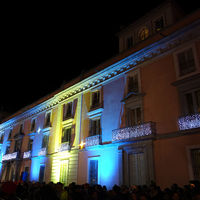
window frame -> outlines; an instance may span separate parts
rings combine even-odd
[[[180,48],[173,53],[173,58],[175,67],[176,75],[176,79],[178,80],[183,79],[187,77],[191,76],[198,73],[199,72],[200,72],[198,61],[197,53],[195,44],[193,43],[194,44],[186,45],[185,45]],[[195,69],[194,71],[184,75],[180,75],[180,69],[178,60],[178,56],[179,54],[184,52],[190,49],[191,49],[192,49],[194,60]]]

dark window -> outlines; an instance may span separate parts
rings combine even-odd
[[[2,144],[4,139],[4,135],[3,133],[0,137],[0,143]]]
[[[66,128],[63,128],[62,137],[62,142],[61,140],[62,143],[69,142],[70,144],[71,138],[71,127],[69,128],[70,127]]]
[[[12,128],[9,132],[8,140],[9,139],[10,140],[12,136]]]
[[[97,92],[93,92],[92,95],[92,103],[91,108],[95,108],[99,106],[100,104],[100,91],[95,91]]]
[[[15,152],[17,152],[21,150],[21,142],[23,142],[19,139],[15,141],[14,153]]]
[[[23,133],[23,124],[20,125],[19,133]]]
[[[127,38],[127,49],[134,47],[133,46],[133,37],[131,36]]]
[[[200,110],[200,90],[198,90],[188,93],[185,94],[186,105],[187,109],[187,114],[191,114],[198,113]]]
[[[96,135],[100,135],[101,133],[101,128],[100,119],[92,119],[94,120],[90,120],[90,136]]]
[[[10,150],[10,145],[8,145],[7,147],[6,145],[6,150],[5,154],[9,154]]]
[[[163,29],[164,25],[164,22],[163,17],[159,17],[161,18],[156,19],[154,22],[155,31],[161,31],[159,30]]]
[[[64,120],[68,119],[72,117],[72,102],[66,104],[64,104],[63,109],[63,120]]]
[[[193,54],[192,48],[191,48],[187,50],[178,54],[178,58],[179,70],[179,75],[181,76],[186,75],[190,73],[195,71],[195,62]]]
[[[98,160],[90,160],[89,167],[90,165],[89,170],[89,184],[93,185],[98,184]]]
[[[191,152],[191,157],[193,172],[194,180],[200,180],[200,150],[199,148],[197,149],[192,149]]]
[[[28,148],[29,152],[30,151],[32,150],[33,140],[34,139],[29,139]]]
[[[35,129],[35,119],[33,119],[31,125],[31,131],[34,131]]]
[[[133,126],[141,124],[142,119],[141,114],[141,108],[139,107],[137,108],[128,110],[128,126]]]
[[[138,84],[138,75],[137,74],[133,76],[129,76],[128,79],[128,93],[133,92],[138,93],[139,89]]]
[[[51,125],[51,113],[47,113],[45,119],[45,127],[50,127]]]

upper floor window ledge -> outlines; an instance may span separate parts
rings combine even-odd
[[[93,110],[87,113],[87,114],[89,118],[90,119],[94,118],[99,117],[101,116],[104,109],[103,108],[99,108],[94,110]]]
[[[186,130],[196,128],[200,128],[200,113],[198,113],[196,114],[189,115],[182,117],[181,116],[178,120],[179,131],[180,130]]]

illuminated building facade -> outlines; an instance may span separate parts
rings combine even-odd
[[[195,12],[185,17],[174,7],[169,2],[157,8],[119,33],[119,42],[120,54],[80,77],[68,83],[64,87],[32,105],[23,109],[0,124],[0,158],[1,180],[20,180],[61,182],[67,185],[72,182],[80,184],[86,183],[106,185],[110,188],[115,184],[124,184],[128,185],[135,184],[143,185],[154,181],[163,188],[174,183],[182,185],[193,179],[200,179],[200,168],[198,164],[200,160],[200,49],[200,11]]]

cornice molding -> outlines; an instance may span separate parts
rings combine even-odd
[[[49,99],[42,103],[7,121],[0,124],[0,131],[2,131],[8,127],[13,126],[19,122],[44,111],[50,109],[68,99],[83,92],[90,90],[94,87],[98,87],[97,86],[115,78],[118,76],[122,75],[146,62],[151,60],[164,54],[178,47],[183,44],[196,39],[200,39],[199,34],[200,36],[200,20],[197,20],[188,26],[179,30],[172,34],[136,52],[100,71],[94,74],[72,86],[60,92]]]

